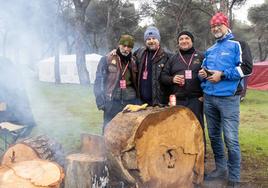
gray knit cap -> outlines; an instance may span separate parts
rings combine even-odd
[[[156,27],[152,26],[149,26],[146,30],[144,34],[144,41],[146,41],[149,37],[153,37],[159,40],[159,43],[161,38],[160,35],[159,31]]]

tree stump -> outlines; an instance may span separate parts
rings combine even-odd
[[[86,154],[93,155],[99,157],[104,157],[106,156],[105,151],[106,153],[105,149],[104,138],[101,136],[97,135],[87,134],[83,133],[82,135],[81,133],[81,152]]]
[[[16,144],[9,147],[5,153],[4,153],[1,161],[1,165],[5,165],[10,164],[17,162],[29,160],[40,159],[48,160],[56,162],[62,166],[64,166],[64,153],[62,148],[61,145],[43,135],[33,138],[28,138],[20,141]]]
[[[160,108],[156,107],[154,108],[150,107],[142,111],[126,113],[120,113],[110,122],[105,130],[104,136],[107,149],[107,154],[109,165],[110,175],[130,186],[137,184],[141,187],[156,188],[189,188],[194,186],[194,183],[198,184],[203,181],[204,167],[204,146],[202,129],[196,117],[188,108],[182,107]]]
[[[55,163],[43,160],[33,160],[29,161],[24,161],[6,165],[0,167],[0,188],[55,188],[59,188],[62,180],[64,176],[62,168]]]
[[[77,153],[79,154],[72,154],[66,157],[66,175],[64,185],[65,183],[65,188],[99,188],[107,186],[108,182],[108,170],[106,166],[106,161],[105,157],[96,156],[92,155]]]

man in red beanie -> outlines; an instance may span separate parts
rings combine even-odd
[[[210,19],[211,32],[217,42],[205,52],[205,58],[202,65],[203,68],[198,72],[202,82],[201,84],[204,94],[204,110],[207,122],[207,127],[212,149],[214,154],[216,169],[210,173],[206,175],[205,180],[213,180],[219,178],[224,178],[228,175],[228,182],[227,187],[235,187],[239,186],[240,178],[240,168],[241,158],[238,134],[239,118],[240,95],[243,88],[241,82],[244,77],[252,73],[252,59],[250,50],[248,44],[243,41],[237,41],[229,28],[228,19],[223,13],[217,13]],[[225,158],[224,147],[224,143],[228,152],[228,160]],[[223,143],[222,132],[224,137],[224,141]]]

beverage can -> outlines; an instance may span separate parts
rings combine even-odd
[[[169,98],[169,106],[176,106],[176,96],[174,95],[170,95]]]

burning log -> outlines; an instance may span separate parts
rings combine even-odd
[[[122,181],[127,185],[132,186],[136,184],[140,187],[157,188],[167,187],[172,188],[179,188],[177,187],[189,188],[203,181],[204,167],[204,148],[202,128],[193,113],[187,108],[183,107],[161,108],[156,107],[137,112],[124,113],[120,113],[110,122],[105,130],[104,136],[107,149],[107,154],[109,165],[110,175],[118,181]]]
[[[61,183],[64,176],[62,168],[56,164],[48,161],[42,160],[32,160],[30,161],[24,161],[6,165],[0,167],[0,188],[55,188],[59,188]]]
[[[64,166],[64,153],[62,148],[61,145],[50,139],[45,136],[37,136],[39,137],[29,138],[20,141],[16,144],[12,146],[9,147],[6,152],[2,155],[1,165],[7,165],[11,164],[15,162],[25,161],[39,159],[54,161],[61,165],[62,166]]]

